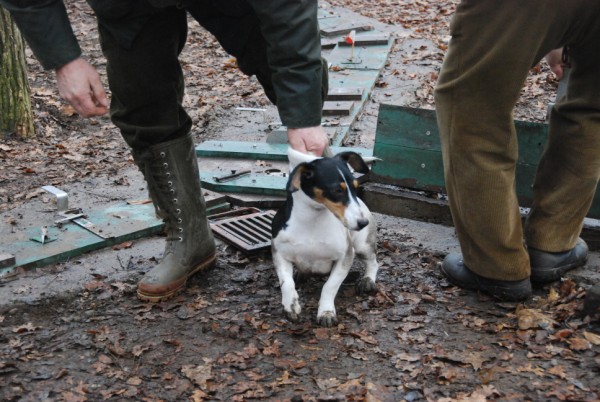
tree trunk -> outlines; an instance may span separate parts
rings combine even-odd
[[[30,90],[27,78],[27,69],[24,51],[25,45],[22,37],[8,12],[0,6],[0,135],[14,134],[21,137],[32,136],[35,132],[31,107]]]

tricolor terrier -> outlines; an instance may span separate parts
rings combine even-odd
[[[356,195],[358,184],[348,165],[361,174],[370,171],[363,157],[354,152],[343,152],[331,158],[321,158],[301,153],[289,148],[288,155],[292,169],[287,186],[287,199],[285,204],[276,214],[272,222],[272,254],[282,293],[282,303],[286,317],[291,321],[298,321],[301,308],[293,277],[294,266],[302,274],[309,273],[329,276],[322,289],[317,316],[317,324],[329,327],[337,323],[334,299],[343,281],[347,276],[356,254],[366,265],[365,273],[357,285],[359,293],[374,291],[378,264],[376,258],[376,225],[368,208]]]

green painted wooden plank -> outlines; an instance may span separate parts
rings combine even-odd
[[[151,236],[162,232],[165,224],[156,217],[153,204],[132,205],[124,204],[117,204],[101,210],[93,210],[86,214],[87,220],[91,222],[100,230],[102,234],[110,237],[104,239],[73,223],[64,223],[61,228],[51,225],[56,218],[48,221],[48,237],[55,240],[45,244],[30,240],[32,238],[39,238],[40,229],[34,228],[8,236],[0,241],[0,249],[14,255],[16,260],[14,265],[0,269],[0,275],[13,271],[17,267],[29,269],[67,261],[85,253],[128,241]],[[208,213],[222,212],[224,208],[229,209],[230,203],[218,202],[207,208]]]
[[[414,149],[386,145],[377,147],[373,153],[382,160],[375,164],[372,171],[372,180],[378,182],[392,184],[412,189],[423,190],[438,192],[444,192],[443,166],[440,152],[423,149]]]
[[[222,176],[223,172],[200,172],[201,182],[203,187],[212,191],[223,192],[256,194],[274,196],[286,196],[285,188],[288,178],[286,177],[263,174],[249,174],[230,180],[223,182],[217,182],[214,178]]]
[[[12,236],[2,239],[1,249],[6,250],[15,256],[16,262],[14,266],[7,268],[1,272],[9,272],[16,267],[31,268],[66,261],[84,253],[161,232],[163,225],[162,221],[155,217],[153,204],[137,205],[113,205],[107,209],[90,211],[87,215],[87,220],[91,222],[109,238],[104,239],[73,223],[66,223],[60,228],[48,224],[48,236],[55,241],[43,244],[30,240],[30,238],[39,238],[40,230],[35,228],[22,232],[16,233]]]
[[[330,87],[355,87],[364,89],[363,96],[363,100],[367,98],[375,83],[379,75],[379,71],[369,70],[354,70],[350,72],[334,71],[329,71],[329,83]]]
[[[375,147],[379,146],[388,145],[395,147],[399,147],[421,149],[440,152],[441,150],[435,111],[426,109],[419,109],[385,104],[381,104],[379,108],[375,142]]]
[[[372,180],[418,190],[445,192],[442,158],[435,111],[382,104],[380,106],[373,154],[382,159],[373,168]],[[519,154],[516,170],[516,187],[520,205],[529,208],[533,199],[532,187],[538,162],[547,138],[547,124],[515,121],[519,146]],[[588,214],[591,218],[600,218],[600,191],[598,191]]]
[[[255,143],[240,141],[206,141],[196,146],[196,156],[203,157],[234,158],[242,159],[287,161],[287,153],[288,145],[279,143]],[[331,147],[332,152],[335,154],[346,151],[353,151],[358,153],[363,156],[373,156],[372,149],[349,147]]]
[[[340,68],[348,70],[381,70],[385,65],[393,41],[389,40],[388,44],[382,45],[360,46],[355,46],[353,52],[351,46],[336,46],[327,57],[327,61],[335,68]],[[359,37],[358,33],[356,36]]]
[[[441,151],[435,110],[413,108],[384,104],[380,104],[376,134],[376,146],[384,144],[403,147],[436,151]],[[519,154],[518,163],[537,165],[547,138],[547,124],[521,121],[515,121],[515,126],[518,134]]]

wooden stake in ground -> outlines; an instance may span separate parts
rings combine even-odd
[[[24,53],[25,43],[8,12],[0,6],[0,137],[9,134],[15,134],[20,137],[32,136],[35,132],[31,107],[30,90],[27,78],[27,68]]]

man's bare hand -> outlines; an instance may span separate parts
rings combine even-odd
[[[78,58],[67,64],[56,69],[56,74],[59,93],[75,110],[79,114],[84,117],[90,117],[104,115],[108,109],[108,100],[99,75],[95,68],[82,58]]]
[[[321,126],[313,126],[315,127],[299,128],[288,128],[288,142],[292,148],[300,152],[313,154],[316,156],[322,156],[325,149],[329,144],[329,140],[327,135]]]
[[[560,80],[563,78],[565,65],[562,59],[563,48],[559,48],[552,51],[546,55],[546,60],[551,70],[555,75],[558,80]]]

